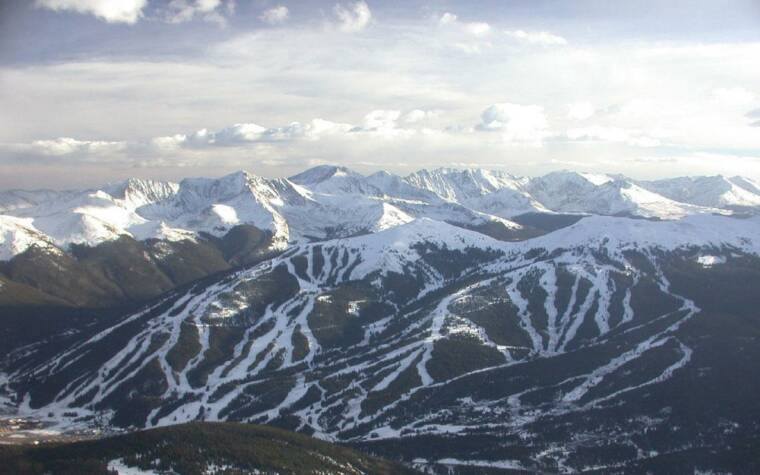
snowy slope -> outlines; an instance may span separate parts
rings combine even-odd
[[[521,251],[532,248],[544,248],[548,250],[593,247],[605,248],[611,253],[618,253],[623,250],[657,248],[668,251],[690,247],[733,247],[751,253],[760,253],[760,217],[742,218],[705,214],[686,216],[679,220],[667,220],[657,221],[608,216],[590,216],[568,227],[523,243],[510,244],[516,249]]]
[[[517,177],[501,171],[443,168],[419,171],[403,178],[383,171],[365,176],[344,167],[318,166],[287,179],[268,179],[242,171],[218,178],[193,178],[177,183],[132,179],[91,190],[75,191],[0,191],[0,213],[26,220],[6,227],[8,236],[19,234],[19,242],[33,242],[38,236],[42,245],[54,244],[64,248],[72,243],[93,245],[123,236],[174,240],[193,239],[200,233],[222,236],[235,226],[247,223],[274,234],[274,246],[281,249],[300,242],[378,232],[423,218],[460,225],[472,229],[498,228],[518,232],[525,228],[510,219],[525,213],[571,213],[612,216],[616,215],[675,220],[697,214],[730,213],[733,208],[760,207],[760,185],[746,178],[703,177],[639,182],[621,176],[568,172],[556,172],[537,178]],[[6,258],[20,252],[26,246],[6,246]]]
[[[431,191],[445,199],[456,202],[462,202],[468,199],[480,197],[505,188],[515,190],[521,189],[528,181],[524,178],[520,178],[504,172],[480,169],[463,169],[440,168],[433,170],[421,170],[406,177],[406,181],[419,188]]]
[[[127,207],[134,209],[144,205],[165,200],[171,197],[178,191],[179,185],[175,183],[131,178],[117,184],[106,186],[103,190],[115,199],[120,200]]]
[[[390,271],[402,273],[405,264],[414,262],[420,257],[415,246],[422,245],[430,245],[452,251],[461,251],[469,248],[497,250],[507,249],[504,243],[477,232],[471,231],[439,221],[426,218],[421,218],[380,232],[353,238],[348,242],[340,244],[360,256],[360,262],[351,274],[352,278],[362,278],[375,271],[386,272]]]
[[[268,180],[243,172],[238,172],[218,179],[202,178],[185,179],[180,182],[177,192],[168,199],[140,207],[137,211],[145,219],[167,223],[170,227],[194,231],[201,231],[216,235],[223,235],[231,228],[239,224],[250,224],[273,233],[278,243],[288,242],[289,234],[288,225],[275,207],[284,205],[286,199],[294,199],[302,203],[307,199],[286,182]]]
[[[551,213],[552,211],[536,200],[524,191],[507,188],[503,188],[482,196],[465,199],[462,204],[467,207],[478,211],[507,219],[527,213]]]
[[[328,194],[346,194],[377,195],[379,191],[368,183],[364,176],[347,168],[327,165],[324,165],[311,168],[299,174],[289,178],[290,181],[309,189],[313,192]]]
[[[700,311],[694,302],[670,289],[653,250],[697,246],[723,253],[736,249],[759,252],[760,218],[741,219],[700,214],[676,222],[593,216],[552,234],[521,243],[506,243],[438,221],[420,219],[373,234],[301,245],[262,264],[170,297],[92,335],[83,335],[52,358],[9,372],[9,379],[23,385],[32,373],[43,385],[49,377],[54,396],[25,396],[19,412],[39,417],[53,412],[63,422],[69,413],[92,419],[105,409],[129,413],[129,398],[141,396],[137,388],[151,380],[150,411],[129,421],[149,428],[198,418],[273,421],[285,413],[320,436],[353,441],[430,434],[460,435],[471,430],[503,430],[511,436],[540,418],[585,414],[598,405],[623,403],[622,396],[669,380],[690,363],[696,339],[682,339],[678,329]],[[647,265],[629,261],[620,251],[632,246],[641,250]],[[655,297],[671,304],[664,306],[637,313],[641,302]],[[222,327],[237,339],[222,349],[216,336]],[[177,367],[175,346],[194,355]],[[528,255],[526,251],[541,248],[558,252]],[[441,398],[452,403],[437,407]],[[474,365],[457,370],[458,363]]]
[[[363,208],[371,205],[365,204],[374,202],[376,206],[383,202],[382,216],[394,215],[395,218],[378,220],[379,224],[369,224],[364,227],[372,231],[386,229],[389,223],[402,224],[416,218],[424,218],[475,226],[490,222],[498,222],[508,229],[521,229],[520,225],[503,218],[497,214],[493,215],[441,197],[433,191],[415,186],[403,178],[386,172],[378,172],[367,177],[342,167],[319,166],[292,177],[291,180],[307,188],[313,192],[312,198],[322,203],[331,203],[336,209],[349,210],[355,207]]]
[[[529,181],[527,178],[517,177],[504,172],[480,169],[462,169],[441,168],[433,170],[422,170],[405,177],[406,181],[416,187],[433,193],[445,200],[456,203],[476,211],[506,219],[526,213],[535,212],[549,212],[549,210],[526,192],[525,188]]]
[[[563,171],[550,173],[544,176],[532,179],[527,186],[528,192],[537,200],[549,208],[556,211],[569,211],[568,207],[574,211],[580,208],[587,208],[585,204],[588,196],[596,192],[601,185],[613,181],[611,177],[592,176],[587,174]]]
[[[54,202],[62,199],[66,199],[72,195],[79,193],[75,191],[36,190],[8,190],[6,191],[0,191],[0,213],[9,213],[26,208],[31,208],[46,203]]]
[[[348,174],[336,169],[337,176],[320,169],[298,179],[302,185],[287,179],[267,179],[243,172],[239,172],[217,179],[197,178],[182,181],[176,194],[167,200],[139,208],[137,213],[152,221],[163,221],[176,228],[222,235],[237,224],[250,224],[273,233],[277,246],[306,239],[350,235],[367,232],[373,232],[410,221],[412,217],[396,207],[370,194],[355,193],[358,186],[363,186],[353,174]]]
[[[170,233],[149,234],[145,232],[148,221],[137,213],[137,208],[151,202],[168,198],[177,189],[175,184],[133,179],[120,184],[104,186],[102,190],[90,190],[62,193],[49,200],[43,201],[36,205],[10,211],[14,216],[30,219],[35,229],[47,236],[50,241],[61,247],[65,247],[71,244],[81,244],[94,245],[104,241],[112,240],[124,235],[143,239],[151,237],[166,238],[170,237]],[[132,229],[140,231],[135,234]]]
[[[755,207],[760,206],[760,188],[749,179],[738,177],[729,178],[718,175],[719,176],[686,177],[644,182],[640,182],[641,186],[674,200],[701,206],[720,208],[731,207]]]
[[[35,229],[31,218],[20,218],[4,215],[0,215],[0,260],[7,260],[25,251],[31,246],[39,246],[45,248],[52,248],[54,247],[51,241],[46,235]]]
[[[708,451],[701,443],[719,444],[744,422],[742,411],[755,409],[757,391],[756,346],[749,345],[760,249],[760,218],[716,215],[711,208],[674,201],[622,177],[564,173],[487,191],[489,180],[462,187],[456,200],[500,203],[505,192],[541,195],[560,209],[597,213],[551,233],[519,242],[504,242],[447,223],[454,216],[491,217],[386,173],[366,177],[337,168],[320,168],[292,179],[270,180],[240,172],[217,179],[187,179],[161,197],[147,193],[89,192],[49,209],[51,216],[0,217],[0,239],[8,254],[39,238],[35,226],[49,219],[72,232],[86,227],[92,235],[107,231],[105,221],[134,235],[168,229],[203,230],[219,234],[236,223],[251,222],[280,234],[290,248],[257,264],[166,294],[162,299],[124,317],[53,340],[40,352],[34,347],[21,348],[3,361],[1,376],[16,393],[17,414],[85,427],[89,424],[154,427],[201,419],[287,424],[318,437],[376,447],[384,445],[444,474],[451,464],[568,473],[612,469],[686,447]],[[730,381],[746,381],[748,391],[723,391]],[[681,405],[676,395],[693,390],[693,403]],[[451,453],[442,459],[436,441],[444,439]],[[327,237],[335,226],[335,238],[306,243],[308,235]],[[627,213],[672,219],[645,219],[611,215]]]
[[[628,214],[644,217],[666,219],[677,219],[691,214],[720,212],[717,209],[679,202],[643,188],[625,177],[587,174],[571,172],[555,172],[531,180],[527,188],[532,196],[553,211],[562,212],[610,215]]]

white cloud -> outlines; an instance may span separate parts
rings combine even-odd
[[[364,127],[369,130],[386,129],[395,128],[398,120],[401,115],[401,112],[397,110],[374,110],[365,116],[364,121]]]
[[[403,118],[404,122],[411,124],[417,123],[422,121],[439,117],[441,115],[441,111],[435,110],[428,110],[414,109],[404,114]]]
[[[165,20],[170,23],[182,23],[190,21],[197,17],[201,18],[205,21],[225,25],[227,21],[225,17],[221,12],[224,2],[221,0],[171,0],[167,6],[165,12]],[[234,0],[228,0],[227,5],[227,10],[230,14],[234,9]]]
[[[469,22],[463,24],[463,27],[466,32],[475,36],[482,36],[488,34],[491,30],[490,24],[483,22]]]
[[[651,99],[641,98],[634,98],[623,104],[619,109],[620,114],[634,118],[640,118],[649,116],[657,111],[657,105]]]
[[[570,141],[581,142],[599,142],[622,143],[635,147],[657,147],[662,145],[661,140],[655,137],[643,134],[636,131],[632,131],[619,127],[594,125],[586,127],[567,129],[566,136]]]
[[[167,136],[157,137],[152,139],[150,144],[154,148],[162,152],[173,152],[178,150],[185,144],[187,140],[187,136],[183,134],[177,134],[172,136]]]
[[[753,103],[757,96],[753,92],[741,87],[734,87],[730,88],[718,88],[713,91],[713,99],[722,105],[731,106],[747,106]]]
[[[316,118],[307,123],[293,122],[286,126],[267,129],[262,135],[261,141],[285,141],[302,139],[311,140],[318,140],[324,137],[341,133],[348,133],[353,127],[348,124],[342,124],[319,118]]]
[[[476,125],[476,129],[483,131],[499,131],[507,142],[538,144],[547,136],[547,119],[543,107],[536,105],[521,105],[509,103],[492,104],[481,113],[481,123]]]
[[[311,139],[317,139],[324,136],[328,136],[336,134],[349,132],[351,130],[352,126],[348,124],[338,123],[323,119],[317,118],[306,124],[305,137]]]
[[[237,123],[216,130],[200,129],[194,132],[155,137],[144,141],[106,141],[84,140],[67,137],[35,141],[28,143],[0,143],[0,150],[11,156],[23,156],[27,158],[65,157],[72,163],[90,163],[103,160],[113,164],[133,164],[148,165],[147,160],[156,160],[155,165],[160,166],[167,162],[161,157],[176,157],[175,167],[183,162],[188,153],[197,154],[212,148],[220,153],[226,154],[228,150],[256,148],[257,152],[279,144],[286,150],[291,150],[302,142],[317,142],[326,140],[345,152],[345,147],[353,143],[368,144],[377,138],[386,142],[391,139],[439,135],[444,132],[438,130],[401,127],[399,121],[407,116],[396,110],[374,110],[367,114],[360,125],[355,125],[316,118],[304,123],[294,122],[279,127],[265,127],[251,122]],[[419,111],[427,116],[429,111]],[[359,141],[354,139],[364,137]]]
[[[124,150],[127,146],[127,142],[91,141],[83,141],[68,137],[59,137],[59,138],[47,140],[39,140],[32,142],[28,150],[34,152],[48,156],[63,156],[73,154],[86,154],[111,153]]]
[[[593,126],[568,129],[566,134],[569,139],[575,141],[595,141],[618,142],[623,142],[629,139],[629,133],[624,129],[617,127],[601,126],[595,125]]]
[[[491,43],[475,42],[456,42],[451,46],[455,49],[469,55],[477,55],[483,53],[487,48],[491,46]]]
[[[438,21],[439,24],[443,26],[452,24],[456,23],[458,19],[457,15],[454,14],[449,12],[444,12],[446,13],[442,14]]]
[[[359,1],[345,7],[341,4],[336,4],[334,8],[334,12],[338,19],[339,23],[339,29],[344,32],[349,33],[355,33],[364,30],[368,25],[372,17],[371,10],[365,1]]]
[[[266,128],[254,123],[238,123],[220,130],[219,131],[209,135],[209,144],[228,145],[247,142],[252,142],[260,139],[267,130]]]
[[[36,6],[46,8],[56,11],[73,11],[85,14],[91,14],[106,21],[112,23],[123,23],[134,24],[142,15],[142,11],[147,4],[147,0],[120,0],[116,1],[112,0],[36,0]]]
[[[574,120],[585,120],[593,116],[596,112],[594,105],[589,102],[576,102],[578,103],[567,104],[567,118]]]
[[[266,10],[258,17],[263,21],[271,25],[278,24],[285,22],[289,17],[289,9],[285,6],[279,5]]]
[[[747,118],[751,119],[751,121],[749,125],[752,127],[760,127],[760,109],[756,109],[744,114]]]
[[[214,131],[210,131],[204,128],[192,133],[158,137],[151,139],[149,145],[160,152],[171,152],[183,148],[230,147],[258,143],[263,143],[298,140],[298,139],[315,140],[327,136],[339,133],[346,133],[355,128],[349,124],[343,124],[317,118],[307,123],[293,122],[285,126],[268,128],[254,123],[239,123]],[[139,144],[132,144],[133,148],[139,148]]]
[[[484,36],[491,32],[491,26],[485,22],[460,22],[457,15],[446,11],[438,20],[438,24],[443,27],[455,26],[465,33],[475,36]]]
[[[510,37],[522,42],[543,46],[558,46],[567,45],[568,43],[566,39],[560,36],[544,31],[508,30],[504,32]]]
[[[645,149],[653,156],[702,150],[760,156],[760,128],[748,126],[760,120],[744,114],[760,106],[760,101],[729,110],[712,96],[714,89],[741,86],[760,96],[760,69],[760,42],[695,48],[685,40],[655,54],[650,49],[660,43],[585,42],[561,47],[532,47],[502,33],[506,27],[487,17],[475,17],[490,22],[493,32],[480,38],[463,31],[460,23],[437,25],[441,15],[395,24],[390,14],[363,31],[359,40],[338,33],[332,5],[339,1],[348,9],[349,0],[331,0],[327,11],[333,28],[316,22],[243,32],[233,28],[190,55],[151,55],[131,60],[104,52],[98,57],[6,67],[2,72],[3,89],[14,93],[2,95],[0,142],[30,144],[33,138],[69,137],[128,140],[128,150],[100,162],[109,167],[130,166],[141,156],[146,163],[163,156],[170,165],[180,160],[191,167],[207,166],[213,171],[218,161],[276,176],[286,171],[258,166],[258,158],[294,163],[289,158],[320,158],[349,165],[370,157],[383,157],[391,171],[398,161],[444,165],[467,158],[479,163],[499,162],[516,173],[539,174],[553,158],[589,164],[585,168],[625,173],[624,158],[643,154],[637,145],[663,143],[661,149]],[[472,132],[481,110],[501,98],[515,103],[543,105],[546,126],[515,132],[518,121],[488,120],[478,129],[500,129],[492,133]],[[368,130],[362,119],[371,108],[402,111],[393,128]],[[259,123],[267,132],[247,135],[238,129],[237,143],[224,146],[221,137],[209,144],[210,137],[230,124]],[[32,159],[27,167],[18,155],[0,154],[0,183],[9,181],[8,165],[35,177]],[[587,100],[593,103],[597,113],[582,122],[571,121],[566,104]],[[507,137],[534,136],[546,146],[513,151],[502,136],[509,130]],[[575,141],[568,139],[566,130],[593,125],[627,130],[626,141],[609,141],[616,131],[574,131]],[[336,127],[332,135],[310,127],[313,116],[350,124]],[[416,108],[446,110],[445,120],[415,121]],[[466,56],[453,49],[457,43],[479,49],[481,56]],[[276,0],[253,12],[254,22],[264,9],[288,2]],[[145,16],[163,2],[155,0],[144,11]],[[201,167],[176,174],[205,174]],[[66,163],[77,163],[74,152],[64,156]],[[674,169],[659,169],[651,174],[672,173]],[[209,125],[205,135],[193,131]],[[721,163],[715,163],[713,173],[719,173]]]

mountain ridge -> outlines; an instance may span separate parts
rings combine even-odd
[[[307,170],[290,178],[268,179],[242,171],[219,178],[190,178],[177,183],[132,179],[90,190],[60,192],[14,190],[0,193],[0,220],[4,229],[0,239],[0,258],[6,260],[21,253],[33,243],[47,248],[51,243],[65,251],[72,244],[94,245],[128,235],[138,240],[157,239],[172,241],[192,239],[201,232],[222,236],[236,225],[248,224],[273,233],[275,247],[282,249],[294,243],[377,231],[423,217],[454,223],[470,229],[502,228],[501,235],[523,228],[511,219],[526,213],[600,215],[623,215],[660,219],[676,219],[695,214],[723,214],[760,210],[760,187],[745,178],[702,177],[646,181],[631,180],[620,175],[598,175],[564,171],[533,178],[518,177],[502,171],[442,168],[418,171],[403,178],[384,171],[365,176],[344,167],[323,165]]]

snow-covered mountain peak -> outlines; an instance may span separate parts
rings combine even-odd
[[[505,188],[516,190],[522,188],[527,181],[504,172],[473,168],[465,169],[439,168],[431,171],[424,169],[407,176],[406,181],[419,188],[431,191],[446,200],[460,203],[466,200],[483,196]]]
[[[349,194],[376,195],[380,194],[379,190],[369,184],[364,176],[354,171],[344,167],[326,165],[322,165],[310,169],[289,179],[292,182],[310,189],[312,191],[327,194]]]
[[[532,179],[527,189],[532,197],[553,211],[562,212],[608,215],[631,215],[643,217],[666,219],[677,219],[691,214],[721,212],[713,207],[678,201],[662,195],[651,187],[645,186],[619,175],[598,175],[561,171]]]
[[[12,257],[25,251],[32,246],[37,246],[45,248],[55,248],[50,238],[35,229],[30,218],[20,218],[4,215],[0,215],[0,261],[12,259]]]
[[[593,184],[598,186],[614,181],[620,181],[620,178],[604,174],[582,173],[578,173],[578,175]]]
[[[645,182],[641,182],[642,186],[665,196],[673,200],[695,205],[719,208],[726,207],[753,207],[760,206],[760,189],[755,183],[748,179],[740,177],[727,178],[720,175],[712,176],[682,177]]]
[[[622,179],[624,177],[617,177],[609,175],[570,171],[571,170],[562,170],[549,173],[540,177],[537,177],[531,180],[531,184],[537,183],[546,185],[549,184],[556,186],[575,187],[582,187],[586,188],[603,185],[610,182]]]
[[[292,244],[384,231],[424,218],[498,235],[506,239],[524,239],[544,231],[515,223],[519,216],[534,213],[607,215],[677,220],[695,214],[729,214],[760,209],[760,185],[743,177],[692,177],[653,181],[634,181],[623,176],[561,171],[530,179],[497,170],[440,168],[420,171],[404,177],[381,171],[366,177],[345,167],[325,165],[312,168],[290,178],[269,179],[243,171],[216,178],[187,178],[178,184],[144,179],[132,179],[95,189],[75,191],[0,191],[0,212],[28,221],[6,226],[6,242],[38,236],[58,246],[80,243],[95,244],[127,235],[139,239],[182,239],[204,233],[222,236],[238,225],[251,225],[273,233],[276,245],[282,248]],[[526,230],[521,234],[503,232]]]
[[[189,202],[200,200],[202,204],[211,201],[225,201],[243,195],[254,195],[267,194],[273,197],[269,180],[242,170],[219,178],[191,178],[182,180],[179,185],[177,196],[181,202]]]
[[[745,177],[739,176],[734,176],[729,179],[732,183],[745,189],[753,193],[760,195],[760,183],[754,180]]]
[[[627,249],[656,249],[669,250],[691,247],[717,247],[728,246],[754,253],[760,252],[760,240],[757,235],[760,230],[760,217],[742,219],[733,217],[705,214],[686,216],[679,220],[664,221],[607,216],[593,216],[583,219],[572,225],[549,234],[521,243],[514,244],[516,249],[543,248],[547,250],[604,247],[611,253],[615,254]]]
[[[423,217],[378,233],[352,238],[360,245],[374,247],[390,247],[400,249],[412,247],[417,244],[427,243],[441,245],[453,250],[471,247],[488,247],[497,248],[502,247],[503,243],[478,232],[472,231],[437,220]]]
[[[113,198],[121,200],[128,206],[134,209],[147,204],[164,200],[172,196],[178,191],[179,187],[178,183],[157,181],[146,179],[130,178],[122,182],[104,186],[103,191],[109,194]]]
[[[361,278],[375,271],[402,273],[404,264],[420,259],[419,246],[431,246],[452,251],[462,251],[469,248],[498,250],[505,249],[506,244],[480,233],[468,230],[440,221],[427,218],[419,218],[375,233],[354,237],[345,241],[336,241],[340,245],[353,249],[362,258],[352,273],[352,278]]]
[[[332,178],[337,178],[352,177],[359,178],[364,176],[345,167],[330,165],[318,165],[302,172],[289,178],[289,180],[295,183],[306,186],[321,183]]]
[[[435,201],[441,199],[436,194],[428,190],[419,188],[411,184],[402,177],[384,171],[380,171],[369,176],[364,180],[368,185],[377,189],[380,194],[391,197],[409,200],[422,200],[428,202]]]

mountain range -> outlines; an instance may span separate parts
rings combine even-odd
[[[242,171],[216,179],[185,179],[178,184],[135,179],[90,190],[66,191],[0,191],[0,259],[7,260],[33,246],[66,248],[74,244],[94,245],[126,236],[139,240],[154,239],[173,241],[192,239],[202,233],[221,236],[237,225],[248,224],[272,233],[275,247],[284,248],[293,243],[381,231],[422,217],[468,227],[494,225],[508,232],[525,228],[513,219],[528,213],[622,215],[661,219],[677,219],[688,215],[710,213],[724,214],[760,207],[760,185],[747,178],[705,177],[639,181],[616,175],[558,172],[535,178],[517,177],[504,172],[478,169],[448,169],[424,170],[402,177],[385,172],[364,176],[342,167],[319,166],[287,179],[266,179]]]
[[[197,421],[239,421],[274,425],[391,458],[428,473],[594,472],[599,473],[751,473],[759,464],[751,449],[760,442],[760,369],[760,293],[760,188],[749,179],[715,177],[638,181],[619,176],[561,172],[527,179],[496,171],[440,169],[399,177],[382,171],[367,177],[343,168],[323,166],[286,179],[269,180],[241,172],[217,179],[188,179],[176,184],[133,180],[92,192],[6,192],[2,196],[5,262],[0,269],[0,301],[5,332],[12,335],[0,367],[0,403],[12,414],[46,420],[58,430],[86,427],[144,429]],[[56,330],[28,337],[31,314]]]

